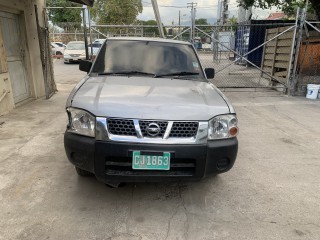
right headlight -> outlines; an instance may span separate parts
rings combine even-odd
[[[69,118],[69,131],[82,135],[93,137],[95,137],[95,124],[96,120],[94,116],[88,112],[80,109],[71,108],[71,107],[67,109],[67,110]]]
[[[229,138],[236,137],[239,131],[237,125],[237,119],[235,115],[229,114],[231,115],[220,115],[215,117],[209,121],[208,132],[208,139],[210,140],[223,139]]]

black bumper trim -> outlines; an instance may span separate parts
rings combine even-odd
[[[103,182],[118,182],[171,181],[199,180],[205,177],[229,171],[233,166],[237,155],[238,147],[238,142],[236,138],[221,140],[210,141],[205,145],[184,145],[128,143],[109,141],[96,141],[95,139],[66,132],[64,140],[66,153],[71,163],[82,169],[86,170],[95,174],[98,179]],[[157,152],[170,152],[172,157],[169,171],[133,170],[131,166],[132,151],[136,151]],[[227,163],[226,167],[222,169],[217,167],[220,160],[223,163]]]

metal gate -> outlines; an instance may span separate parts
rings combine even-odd
[[[189,41],[191,36],[193,37],[192,41],[198,52],[199,57],[204,67],[213,67],[216,71],[216,76],[213,81],[216,86],[223,89],[230,88],[279,88],[286,92],[288,87],[289,77],[288,77],[293,65],[295,53],[296,33],[298,26],[298,20],[292,21],[255,21],[234,25],[206,25],[190,27],[191,26],[168,26],[168,30],[167,38]],[[153,27],[156,31],[157,26],[109,25],[92,25],[89,31],[106,38],[110,36],[122,36],[157,37],[157,35],[148,35],[144,29]]]
[[[191,41],[194,45],[198,52],[199,57],[204,67],[213,67],[216,71],[216,77],[212,80],[215,85],[222,89],[265,88],[276,88],[291,95],[296,94],[300,90],[305,91],[306,83],[312,82],[309,72],[305,77],[306,71],[315,71],[315,68],[310,68],[306,70],[306,63],[316,61],[317,57],[310,59],[309,55],[310,49],[315,49],[314,53],[319,52],[314,38],[311,41],[311,36],[318,36],[319,32],[319,27],[318,23],[305,21],[306,10],[297,9],[296,19],[290,21],[274,20],[270,21],[262,20],[253,20],[248,22],[232,25],[203,25],[199,26],[195,25],[189,26],[176,25],[164,26],[167,29],[166,38],[176,39],[186,41]],[[143,25],[88,25],[90,41],[97,39],[115,36],[159,37],[157,26]],[[68,33],[61,33],[61,37],[67,34],[70,39],[77,36],[74,32]],[[318,72],[313,72],[315,78]],[[56,33],[54,37],[59,37]]]
[[[213,67],[216,71],[216,76],[213,83],[220,88],[279,88],[286,92],[288,85],[290,72],[294,63],[297,23],[297,21],[289,22],[280,21],[271,23],[266,21],[252,21],[248,23],[239,24],[236,26],[213,26],[212,32],[208,33],[196,26],[195,29],[211,40],[211,47],[209,51],[203,49],[199,51],[199,55],[204,67]]]
[[[306,90],[308,84],[316,84],[320,85],[320,21],[309,21],[305,20],[306,12],[304,9],[302,13],[302,18],[299,26],[300,32],[299,37],[297,43],[298,46],[296,56],[293,73],[293,92],[298,95],[305,94]]]

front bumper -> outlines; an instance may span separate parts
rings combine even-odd
[[[210,141],[205,145],[151,144],[131,143],[127,143],[111,141],[97,141],[93,138],[78,135],[66,131],[64,138],[64,143],[67,156],[71,163],[80,168],[86,170],[95,174],[98,179],[103,182],[155,182],[164,181],[199,180],[205,177],[229,171],[233,167],[237,154],[238,146],[238,142],[236,138],[222,140]],[[170,170],[166,171],[148,170],[133,170],[131,165],[132,161],[132,150],[156,152],[171,152]]]
[[[64,55],[64,62],[69,62],[67,63],[74,62],[81,62],[79,61],[84,60],[87,58],[85,56],[73,57],[65,57]]]

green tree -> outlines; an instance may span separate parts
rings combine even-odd
[[[203,18],[199,18],[201,19],[195,19],[195,24],[198,25],[209,25],[209,22],[208,24],[207,19]]]
[[[290,17],[295,17],[297,10],[298,6],[300,8],[304,8],[305,6],[305,1],[303,0],[296,0],[292,1],[292,4],[287,5],[283,6],[282,10]],[[308,9],[308,17],[309,17],[313,20],[315,19],[314,14],[315,16],[315,11],[311,4],[309,4]]]
[[[290,12],[292,13],[294,9],[294,7],[301,5],[299,4],[305,5],[306,0],[237,0],[239,1],[241,5],[245,6],[247,8],[252,6],[259,7],[265,9],[267,9],[273,6],[281,6],[281,7],[285,12],[290,14]],[[318,0],[309,0],[310,6],[313,10],[319,20],[320,20],[320,1]]]
[[[81,17],[81,9],[72,9],[64,8],[62,9],[49,9],[49,20],[51,20],[53,24],[62,28],[66,31],[77,29],[81,27],[82,18]],[[78,7],[81,5],[74,3],[72,3],[66,0],[47,0],[47,7]]]
[[[140,20],[139,19],[138,24],[146,26],[157,26],[155,27],[145,27],[143,28],[144,36],[150,37],[157,36],[157,37],[160,36],[159,31],[156,20],[150,20],[146,21]],[[163,27],[164,34],[167,35],[167,33],[166,28]]]
[[[198,18],[200,19],[195,19],[195,24],[198,28],[207,33],[211,33],[212,31],[212,27],[198,26],[201,25],[210,25],[207,20],[208,19],[202,18]],[[199,36],[202,37],[206,37],[208,36],[204,34],[200,32],[201,33],[196,34]]]
[[[95,21],[99,24],[106,24],[123,25],[127,25],[136,23],[138,14],[142,12],[143,6],[141,0],[96,0],[95,4],[92,10],[92,14]]]
[[[238,22],[238,19],[237,18],[233,16],[232,18],[228,18],[227,20],[227,24],[231,25],[232,26],[236,26]]]

